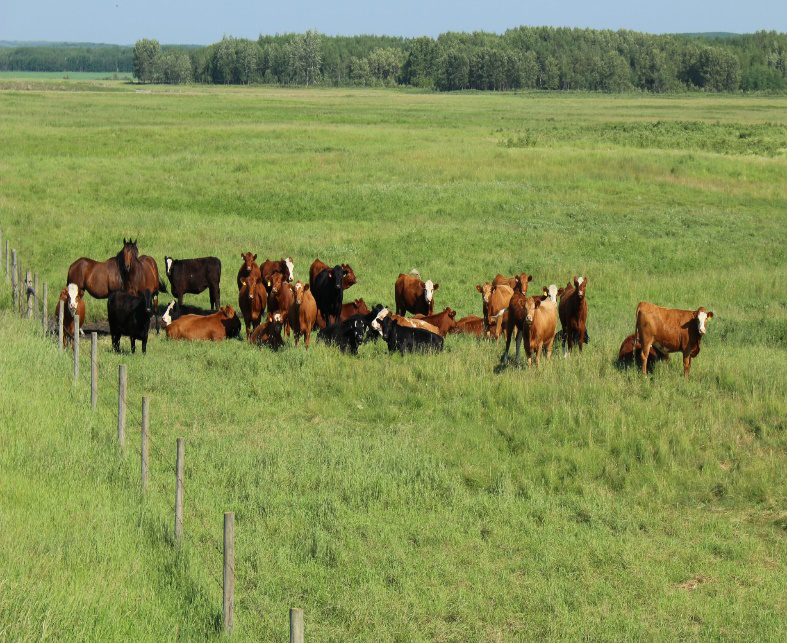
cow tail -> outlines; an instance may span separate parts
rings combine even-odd
[[[164,282],[160,277],[159,279],[159,292],[168,293],[167,288]]]

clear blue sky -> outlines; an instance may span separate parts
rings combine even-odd
[[[787,32],[787,0],[669,0],[641,2],[634,0],[566,0],[554,2],[523,0],[405,0],[376,3],[372,0],[282,0],[278,2],[256,0],[0,0],[0,40],[34,40],[131,44],[143,37],[158,39],[162,44],[208,44],[219,41],[223,34],[256,39],[259,34],[301,32],[312,28],[327,35],[383,34],[412,37],[422,35],[435,36],[447,31],[482,31],[500,32],[519,25],[584,27],[616,30],[622,28],[652,33],[699,32],[721,31],[747,33],[763,29]]]

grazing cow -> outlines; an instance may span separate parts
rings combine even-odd
[[[588,310],[586,295],[587,277],[575,276],[572,284],[568,282],[561,295],[558,310],[563,332],[562,346],[566,355],[566,343],[568,343],[568,353],[572,352],[574,344],[578,343],[580,352],[582,352],[586,334],[586,325]]]
[[[299,280],[293,285],[288,283],[288,286],[291,290],[293,298],[288,310],[288,323],[292,330],[294,335],[296,348],[298,346],[299,338],[303,336],[306,349],[308,349],[310,342],[310,336],[316,321],[318,313],[316,303],[311,293],[309,284],[303,285]]]
[[[357,314],[364,315],[368,314],[370,311],[362,297],[360,298],[342,305],[339,321],[340,322],[344,321],[350,317]],[[321,329],[325,328],[327,324],[321,314],[318,312],[317,320],[316,322],[319,328]]]
[[[239,336],[241,327],[240,321],[235,311],[231,306],[227,305],[211,315],[197,315],[193,314],[183,315],[174,321],[166,322],[162,315],[162,319],[166,324],[165,331],[168,339],[205,340],[218,341]]]
[[[342,284],[342,278],[349,273],[337,264],[333,269],[324,270],[316,275],[311,290],[316,302],[318,310],[329,325],[338,323],[341,314],[343,293]]]
[[[139,297],[122,291],[115,291],[110,294],[108,300],[108,319],[113,348],[118,353],[120,349],[119,343],[122,336],[129,336],[131,345],[131,352],[135,354],[135,342],[138,338],[142,343],[142,352],[146,354],[146,347],[150,325],[150,318],[152,314],[152,292],[146,288]]]
[[[280,274],[276,274],[273,279],[274,283],[268,301],[268,306],[269,312],[280,312],[282,316],[283,331],[285,338],[289,337],[290,330],[289,315],[288,315],[293,299],[293,293],[291,285],[283,280]],[[275,305],[271,311],[273,301]]]
[[[251,275],[242,281],[242,287],[239,293],[239,307],[243,316],[245,325],[247,338],[249,338],[251,332],[260,324],[267,302],[267,293],[256,272],[252,271]]]
[[[692,358],[699,354],[702,336],[706,333],[706,321],[714,316],[702,306],[694,311],[665,308],[646,302],[640,302],[637,308],[635,337],[641,344],[640,356],[643,375],[647,375],[647,358],[652,346],[661,353],[683,352],[684,377],[688,378]]]
[[[454,334],[470,334],[474,335],[479,339],[485,336],[486,328],[483,317],[471,315],[461,319],[456,322],[456,327],[449,330],[449,333]]]
[[[415,314],[433,315],[434,297],[434,292],[439,288],[439,284],[435,284],[430,280],[423,282],[420,278],[400,273],[395,284],[396,314],[403,316],[408,312]]]
[[[256,273],[258,279],[260,279],[261,275],[259,267],[256,263],[257,254],[252,254],[250,251],[245,253],[241,253],[241,257],[243,262],[238,272],[237,279],[237,285],[240,292],[243,286],[242,282],[254,273]]]
[[[518,330],[516,341],[516,362],[520,361],[520,343],[524,341],[527,363],[531,366],[531,356],[534,351],[536,355],[536,365],[539,366],[542,347],[546,346],[548,360],[551,356],[557,323],[557,309],[548,296],[526,297],[518,287],[509,304],[509,315],[506,327],[506,347],[500,362],[504,364],[508,361],[508,353],[514,330]],[[517,277],[517,288],[519,285],[519,277]]]
[[[184,294],[199,294],[208,288],[209,292],[211,310],[218,310],[220,303],[220,293],[221,261],[216,257],[209,257],[178,260],[165,256],[165,270],[171,286],[171,293],[177,300],[177,312],[179,313],[182,307]]]
[[[274,274],[281,274],[284,281],[290,283],[294,277],[294,266],[292,257],[287,257],[277,261],[267,260],[260,265],[260,269],[264,283],[268,283],[272,278]]]
[[[421,351],[442,351],[444,339],[440,335],[421,328],[412,328],[397,324],[391,316],[387,316],[377,323],[381,336],[386,342],[390,353],[397,350],[403,355],[408,352]]]
[[[71,283],[66,287],[61,290],[58,302],[63,302],[64,307],[63,336],[63,345],[66,346],[69,338],[73,340],[75,327],[74,319],[76,315],[79,319],[79,327],[81,330],[84,324],[86,310],[84,300],[84,290],[78,288],[76,284]],[[56,320],[59,314],[56,306],[55,313]]]
[[[284,341],[281,336],[282,324],[282,314],[278,313],[268,314],[265,323],[258,326],[249,338],[250,343],[260,346],[266,346],[272,350],[276,351],[284,345]]]
[[[456,312],[449,307],[446,307],[443,311],[429,316],[417,315],[414,316],[414,320],[421,320],[426,322],[437,328],[437,333],[444,337],[455,328],[457,327],[456,316]]]
[[[357,283],[357,279],[353,270],[349,264],[341,264],[342,270],[346,270],[347,274],[342,277],[342,287],[344,291]],[[315,277],[324,270],[329,269],[328,265],[318,259],[315,259],[310,268],[309,275],[309,284],[313,287]]]
[[[625,338],[620,348],[617,363],[619,367],[628,367],[634,364],[641,367],[642,360],[641,351],[642,348],[641,343],[636,341],[636,334],[631,334]],[[655,368],[655,364],[660,361],[665,361],[669,360],[669,354],[660,352],[651,347],[648,353],[646,368],[647,372],[652,373]]]
[[[357,354],[359,346],[364,342],[367,328],[362,315],[355,315],[342,322],[328,326],[320,330],[317,337],[319,341],[338,346],[343,353],[348,350],[353,354]]]

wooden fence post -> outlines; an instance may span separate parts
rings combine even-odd
[[[18,303],[17,299],[18,295],[18,285],[17,266],[17,262],[16,251],[14,248],[12,251],[12,270],[11,274],[12,280],[12,288],[13,310],[16,311]]]
[[[58,352],[61,353],[63,352],[64,344],[64,307],[65,303],[61,300],[58,304]]]
[[[235,550],[234,537],[234,520],[235,516],[234,512],[224,512],[224,519],[223,585],[223,622],[224,630],[227,635],[231,635],[233,630],[234,622],[234,595],[235,585],[234,554]]]
[[[38,274],[34,272],[33,279],[33,300],[34,304],[33,315],[33,319],[38,320],[39,308],[39,285]]]
[[[175,546],[179,549],[182,543],[183,521],[183,513],[184,491],[183,487],[184,483],[184,438],[177,438],[176,476],[175,514],[174,536]]]
[[[97,406],[98,394],[98,335],[95,331],[91,333],[91,409],[95,410]]]
[[[118,394],[118,411],[117,415],[118,419],[117,430],[119,444],[122,455],[125,455],[125,439],[127,395],[127,365],[122,363],[119,367]]]
[[[47,282],[43,282],[42,309],[42,329],[45,336],[48,332],[48,314],[47,310],[48,304],[48,286]]]
[[[9,278],[9,251],[10,243],[8,239],[6,239],[6,251],[5,272],[5,276],[7,282]]]
[[[32,275],[29,269],[25,274],[25,289],[27,300],[27,318],[32,320],[33,314],[33,302]]]
[[[141,454],[141,480],[143,493],[147,491],[149,475],[149,398],[144,395],[142,399]]]
[[[79,340],[79,315],[74,315],[74,326],[73,349],[74,367],[73,365],[74,385],[76,385],[79,374],[79,351],[80,347]]]
[[[304,614],[302,609],[294,608],[290,608],[290,643],[303,643],[304,639]]]

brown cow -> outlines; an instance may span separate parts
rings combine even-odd
[[[243,316],[246,329],[247,339],[251,332],[261,323],[261,319],[266,307],[267,297],[267,293],[256,272],[252,271],[249,277],[242,280],[242,287],[239,294],[239,307]]]
[[[288,311],[288,323],[292,330],[294,335],[296,348],[300,337],[304,335],[304,342],[307,350],[310,343],[310,335],[315,324],[318,313],[316,303],[311,293],[309,284],[304,285],[299,281],[293,285],[288,283],[288,287],[292,290],[293,300]]]
[[[566,342],[568,342],[568,352],[571,353],[575,342],[578,342],[581,353],[585,339],[588,310],[586,294],[587,277],[574,276],[573,285],[568,282],[560,297],[558,310],[563,332],[563,337],[562,341],[565,355],[566,351]]]
[[[617,362],[620,367],[627,367],[635,363],[641,367],[641,351],[642,347],[640,342],[636,341],[636,334],[631,334],[625,338],[620,348]],[[658,361],[665,361],[669,360],[669,354],[659,352],[652,347],[649,351],[646,367],[647,372],[653,372],[655,365]]]
[[[365,315],[371,312],[368,308],[363,298],[360,298],[348,303],[343,304],[338,322],[339,323],[348,319],[355,314]],[[316,323],[320,329],[324,329],[327,325],[324,318],[320,312],[318,311]]]
[[[400,273],[395,284],[396,314],[402,316],[406,313],[429,315],[433,314],[434,298],[434,291],[438,289],[440,285],[429,280],[425,282],[418,278]]]
[[[283,280],[282,276],[277,273],[273,280],[275,285],[272,287],[268,301],[268,308],[269,312],[280,312],[282,315],[282,320],[283,330],[285,338],[289,338],[290,329],[289,318],[288,314],[293,300],[293,295],[291,285]],[[276,305],[271,306],[272,302]]]
[[[342,290],[345,290],[357,283],[357,279],[353,270],[349,264],[341,264],[342,270],[347,272],[342,279]],[[310,267],[309,276],[309,284],[312,286],[317,275],[324,270],[331,268],[327,264],[316,258]]]
[[[684,377],[688,378],[692,358],[697,356],[700,350],[701,337],[706,333],[705,322],[714,315],[703,307],[693,311],[665,308],[646,302],[640,302],[637,308],[635,336],[642,346],[640,354],[643,375],[647,375],[647,360],[651,347],[655,347],[660,353],[683,352]]]
[[[501,363],[507,363],[511,338],[516,327],[519,331],[516,340],[516,361],[520,360],[520,343],[523,339],[529,367],[531,365],[532,353],[536,353],[536,366],[539,366],[542,347],[546,346],[548,360],[551,356],[557,323],[557,310],[548,296],[525,297],[518,289],[512,297],[509,306],[509,317],[506,329],[507,338],[505,351],[501,359]]]
[[[473,334],[479,339],[485,336],[486,332],[486,326],[482,317],[471,315],[461,319],[456,322],[456,327],[449,330],[449,333],[454,334]]]
[[[409,318],[394,314],[391,317],[395,323],[401,326],[413,328],[420,328],[434,333],[439,334],[438,328],[432,324],[421,319]]]
[[[281,336],[282,320],[282,314],[278,313],[268,314],[265,323],[258,326],[254,331],[249,339],[250,343],[260,346],[265,346],[275,351],[284,346],[284,341]]]
[[[84,290],[79,288],[73,283],[69,283],[67,287],[62,289],[60,293],[58,303],[55,309],[54,317],[57,319],[59,314],[58,312],[59,302],[63,302],[64,312],[63,331],[63,345],[66,346],[69,338],[73,340],[74,334],[74,316],[76,315],[79,319],[79,327],[82,328],[84,324],[86,309],[84,301]]]
[[[269,260],[266,258],[265,262],[260,264],[260,269],[263,281],[268,285],[274,274],[278,274],[282,275],[283,280],[287,282],[292,282],[294,275],[294,265],[292,257],[288,257],[275,261]]]
[[[443,311],[429,316],[419,315],[415,315],[413,319],[420,319],[429,323],[436,327],[440,336],[445,337],[452,329],[456,328],[457,324],[455,318],[457,313],[447,306]]]
[[[483,309],[485,314],[484,320],[487,337],[491,336],[492,332],[492,326],[495,325],[494,336],[498,342],[503,325],[503,319],[513,293],[513,289],[506,285],[493,286],[487,282],[482,286],[478,285],[476,287],[482,296]]]
[[[261,274],[259,267],[256,263],[257,254],[252,254],[250,251],[245,253],[240,253],[244,263],[241,266],[238,272],[237,281],[238,289],[241,290],[242,286],[242,281],[250,276],[254,271],[257,275],[258,280]]]
[[[202,340],[219,341],[239,335],[241,326],[240,321],[235,311],[231,306],[227,305],[215,313],[206,316],[191,314],[182,316],[167,325],[165,331],[168,339]]]

